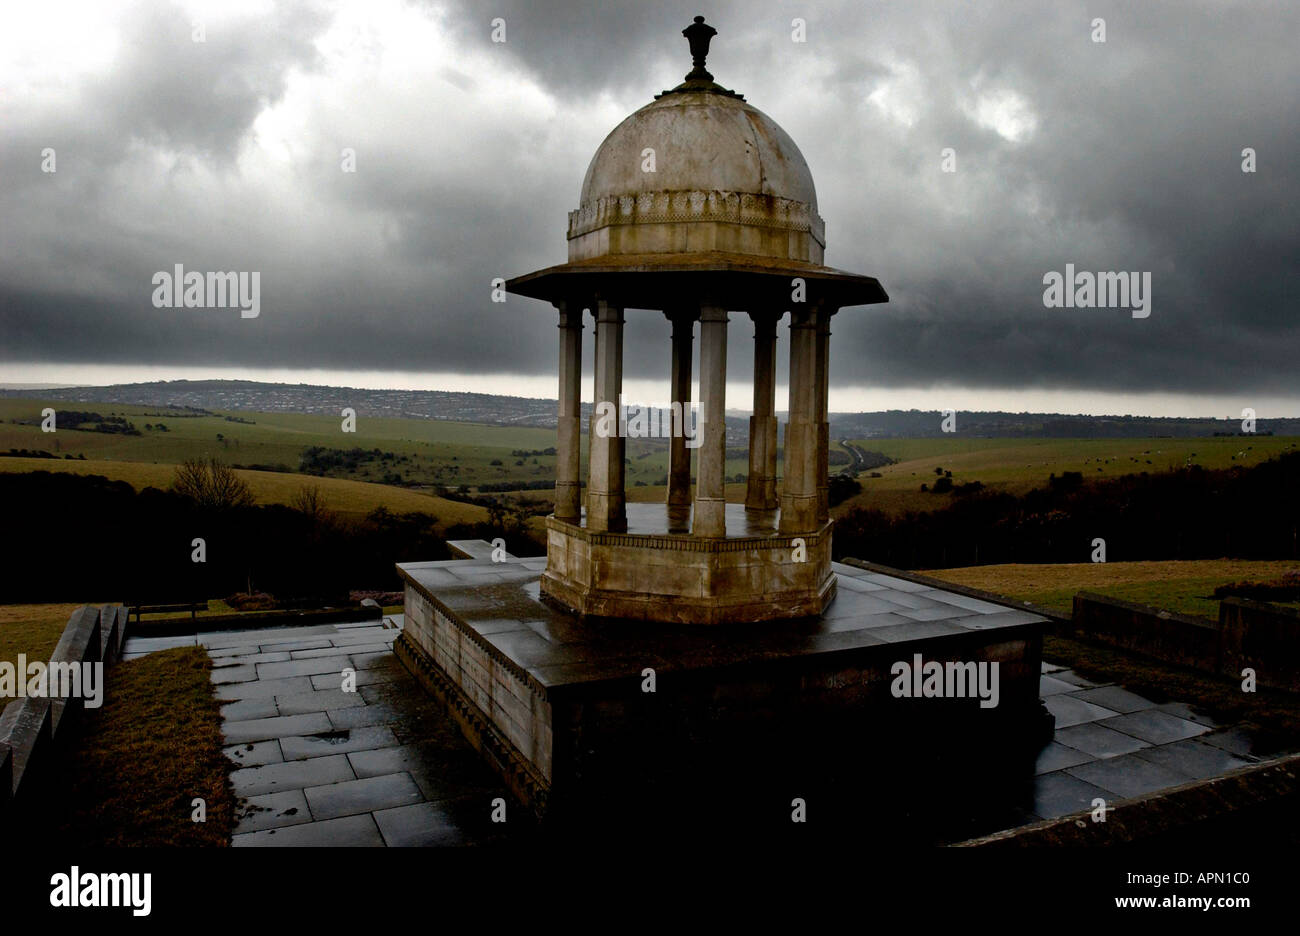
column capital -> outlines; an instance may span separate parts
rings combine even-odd
[[[560,299],[552,303],[559,313],[559,320],[558,327],[583,329],[583,314],[588,304],[579,299]]]
[[[622,307],[611,303],[603,299],[597,299],[594,304],[593,313],[597,322],[614,322],[622,324],[624,320]]]
[[[813,329],[817,327],[819,315],[816,307],[809,304],[797,304],[791,310],[790,329]]]
[[[699,307],[691,305],[682,305],[661,310],[666,319],[675,324],[681,321],[686,320],[691,322],[698,321],[700,317]]]
[[[720,306],[702,303],[699,308],[699,320],[702,322],[729,322],[729,317],[728,310]]]

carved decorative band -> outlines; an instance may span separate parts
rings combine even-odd
[[[594,199],[569,213],[569,239],[612,225],[672,222],[724,222],[810,233],[823,246],[825,241],[824,222],[806,203],[769,195],[716,191],[681,191],[631,194]]]
[[[601,531],[594,532],[551,516],[546,519],[548,529],[577,538],[596,546],[617,546],[672,551],[722,553],[758,549],[787,550],[794,549],[794,540],[800,538],[809,549],[821,544],[822,531],[786,536],[761,536],[719,539],[698,538],[693,536],[625,533]]]

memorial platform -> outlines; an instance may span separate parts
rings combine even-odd
[[[516,795],[540,814],[593,817],[636,805],[638,816],[652,802],[681,804],[710,789],[744,797],[782,778],[807,794],[830,783],[862,793],[884,780],[891,789],[918,783],[914,770],[965,773],[964,791],[982,790],[981,772],[994,784],[1015,765],[1025,776],[1042,741],[1038,689],[1044,617],[844,564],[833,564],[839,593],[823,613],[805,619],[707,627],[580,617],[541,596],[545,558],[404,563],[397,566],[406,588],[406,625],[395,649],[417,676],[448,704],[472,744],[482,750]],[[891,691],[896,663],[913,663],[918,653],[924,662],[997,663],[997,705],[982,708],[978,698],[900,698]],[[863,766],[888,751],[888,770]]]

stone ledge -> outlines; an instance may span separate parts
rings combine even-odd
[[[1195,830],[1197,825],[1252,808],[1272,806],[1300,795],[1300,755],[1290,755],[1267,762],[1238,769],[1218,777],[1188,783],[1141,797],[1120,801],[1109,806],[1105,823],[1092,823],[1089,810],[957,843],[956,847],[1102,846],[1146,841],[1165,834]]]
[[[394,643],[393,650],[398,659],[423,687],[444,704],[470,744],[487,758],[490,764],[516,797],[539,817],[545,813],[550,786],[498,731],[476,705],[451,683],[422,649],[404,633]]]
[[[61,738],[67,715],[81,709],[68,707],[68,699],[24,697],[11,700],[0,713],[0,811],[22,795],[26,782],[39,774],[48,758],[51,745]],[[111,663],[119,658],[127,619],[127,609],[119,604],[100,607],[82,606],[73,612],[50,658],[50,663]]]
[[[845,558],[837,561],[849,566],[915,583],[1015,609],[1024,610],[1048,619],[1058,627],[1070,624],[1071,616],[1030,602],[1017,601],[998,594],[910,571],[902,570],[857,558]]]

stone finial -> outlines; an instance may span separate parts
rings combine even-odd
[[[696,16],[692,25],[685,28],[681,33],[687,38],[693,61],[693,69],[685,77],[685,81],[700,80],[711,81],[713,77],[705,68],[705,62],[712,37],[717,34],[717,30],[705,23],[703,16]]]

